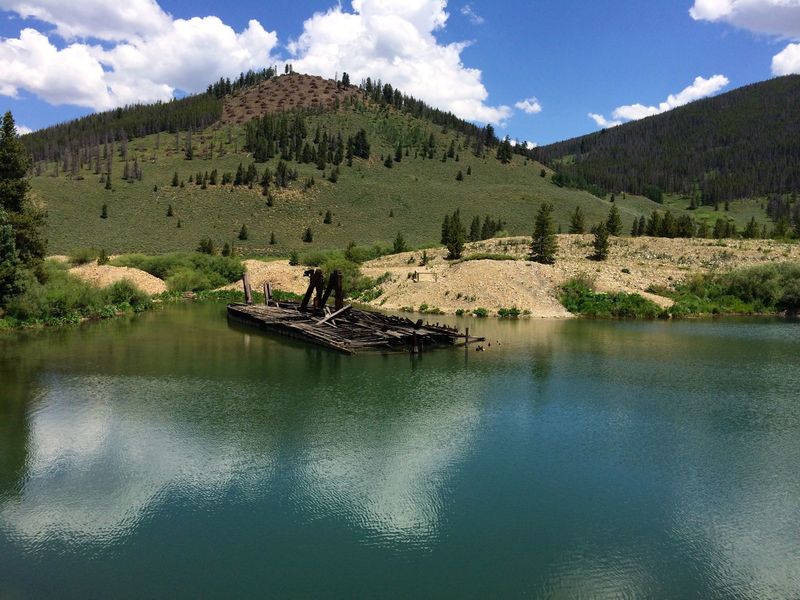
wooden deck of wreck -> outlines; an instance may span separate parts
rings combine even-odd
[[[334,313],[329,310],[301,310],[301,304],[281,302],[267,304],[232,304],[228,306],[228,316],[231,320],[272,333],[311,343],[344,353],[351,354],[364,350],[420,352],[428,348],[457,345],[483,341],[483,338],[471,337],[445,325],[414,322],[407,318],[382,314],[348,307]]]

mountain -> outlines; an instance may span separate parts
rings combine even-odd
[[[738,199],[794,192],[800,188],[800,76],[792,75],[746,86],[718,96],[698,101],[671,111],[537,149],[534,157],[562,172],[567,180],[593,184],[608,192],[625,190],[631,193],[644,194],[657,188],[667,192],[697,197],[699,203],[707,205]]]
[[[499,142],[491,126],[481,127],[434,108],[382,82],[368,79],[355,86],[343,75],[341,82],[292,73],[278,76],[270,69],[215,83],[203,94],[156,105],[126,107],[52,127],[23,137],[34,158],[32,185],[34,202],[47,209],[50,252],[67,253],[87,246],[110,252],[193,250],[204,237],[218,245],[233,243],[240,252],[285,255],[296,250],[342,248],[352,241],[362,245],[390,245],[399,232],[411,246],[438,244],[442,217],[458,209],[468,226],[474,218],[500,220],[510,235],[530,235],[538,206],[545,201],[554,203],[556,226],[567,232],[571,213],[580,205],[589,227],[606,217],[611,200],[558,184],[552,171],[533,159],[528,151]],[[630,192],[616,198],[626,233],[634,219],[664,207]],[[753,205],[726,214],[742,227],[753,213]],[[696,211],[690,214],[713,224],[719,213]],[[312,232],[312,242],[303,242],[307,228]],[[687,207],[675,205],[676,216]]]

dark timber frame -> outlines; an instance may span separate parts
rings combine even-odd
[[[265,302],[262,306],[253,304],[249,278],[244,277],[246,303],[228,305],[228,319],[269,332],[297,339],[351,355],[363,349],[385,350],[402,350],[417,353],[428,347],[465,345],[485,339],[461,333],[455,328],[437,324],[423,323],[421,319],[415,322],[405,318],[356,309],[349,305],[345,306],[341,272],[333,271],[326,285],[322,271],[316,269],[305,272],[309,279],[309,286],[301,302],[279,302],[272,299],[272,289],[269,283],[264,285]],[[334,311],[326,305],[332,294],[334,298]]]

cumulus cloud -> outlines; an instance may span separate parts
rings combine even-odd
[[[485,21],[485,19],[475,11],[474,7],[470,4],[467,4],[462,7],[460,12],[464,16],[468,18],[473,25],[482,25]]]
[[[696,0],[690,11],[691,17],[696,20],[703,20],[711,22],[723,22],[744,29],[758,33],[786,37],[796,38],[800,37],[800,0]]]
[[[258,21],[253,20],[239,33],[216,17],[172,19],[151,0],[136,0],[123,9],[93,1],[81,2],[73,12],[49,0],[21,2],[0,0],[0,7],[10,9],[25,17],[31,16],[54,24],[59,35],[67,37],[86,36],[107,44],[91,44],[88,40],[74,41],[63,47],[57,46],[48,36],[33,28],[23,28],[18,38],[0,39],[0,94],[16,97],[23,89],[52,104],[71,104],[102,110],[136,102],[149,102],[172,99],[176,90],[192,93],[201,91],[213,80],[251,69],[262,68],[273,61],[272,52],[278,41],[277,33],[266,31]],[[77,17],[96,4],[99,16],[92,17],[108,25],[91,29],[91,20],[82,25]],[[146,26],[139,26],[145,20],[127,10],[132,6],[154,17]]]
[[[530,150],[538,147],[538,143],[534,142],[525,141],[521,141],[517,139],[509,139],[509,143],[513,146],[523,145],[526,149]]]
[[[33,132],[33,129],[21,124],[16,124],[15,128],[18,136],[19,135],[20,136],[28,134]]]
[[[168,31],[172,18],[162,10],[155,0],[129,0],[119,3],[102,0],[80,0],[76,2],[65,2],[61,0],[0,0],[0,9],[14,12],[24,19],[32,18],[55,25],[57,34],[66,39],[85,38],[89,37],[106,40],[128,40],[132,35],[143,36]]]
[[[800,0],[696,0],[690,11],[691,18],[699,21],[720,22],[756,33],[800,42]],[[798,58],[798,44],[790,44],[772,59],[772,73],[777,76],[800,72],[800,58]]]
[[[772,62],[772,71],[774,75],[779,76],[783,75],[796,74],[800,73],[800,43],[789,44],[783,51],[773,57]]]
[[[608,120],[602,115],[595,113],[589,113],[588,116],[595,121],[598,126],[602,128],[608,128],[617,126],[623,123],[622,121],[614,120]]]
[[[589,117],[593,119],[599,126],[604,128],[613,127],[627,121],[637,120],[665,112],[697,100],[714,95],[729,84],[728,78],[723,75],[715,75],[709,78],[696,77],[693,83],[676,94],[670,94],[667,99],[656,106],[648,106],[639,103],[617,107],[612,114],[612,119],[607,119],[602,115],[594,113],[589,113]]]
[[[331,77],[346,70],[354,81],[374,76],[393,84],[405,92],[466,119],[499,124],[511,115],[509,106],[492,106],[487,104],[488,92],[482,83],[480,70],[466,67],[461,60],[461,52],[467,47],[465,43],[440,44],[433,34],[447,23],[446,0],[353,0],[349,12],[340,5],[325,12],[315,14],[305,22],[302,34],[288,46],[295,70]]]
[[[520,110],[528,114],[537,114],[542,111],[542,107],[540,103],[536,97],[531,97],[515,103],[515,107]]]

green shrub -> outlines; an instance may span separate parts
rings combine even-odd
[[[673,315],[678,316],[697,314],[742,314],[787,312],[795,315],[800,309],[800,263],[782,263],[762,265],[721,273],[698,275],[676,286],[671,290],[661,290],[660,293],[673,299],[676,303],[671,310]]]
[[[169,290],[175,292],[202,291],[212,289],[213,286],[207,276],[201,272],[187,268],[180,268],[174,272],[166,279],[166,283]]]
[[[479,307],[480,308],[477,308],[472,311],[472,315],[479,318],[485,318],[489,316],[489,312],[487,309]]]
[[[91,248],[82,248],[73,252],[69,257],[69,261],[72,265],[77,266],[84,265],[96,261],[99,255],[98,250]]]
[[[151,302],[150,297],[131,282],[127,280],[123,280],[117,282],[106,288],[105,292],[108,303],[116,305],[128,304],[137,311],[147,307]]]
[[[124,255],[116,258],[111,264],[140,269],[168,282],[176,274],[180,275],[175,281],[176,286],[185,288],[178,291],[196,291],[215,288],[240,280],[244,272],[244,268],[240,260],[236,258],[196,253],[173,253],[169,254],[152,256],[138,254]],[[188,271],[196,272],[195,276],[189,278]],[[184,287],[190,283],[191,287]],[[196,287],[201,284],[205,287]]]
[[[517,307],[513,307],[509,308],[502,308],[498,310],[498,316],[501,318],[517,319],[522,313]]]
[[[565,308],[574,314],[598,318],[616,318],[653,319],[658,317],[663,312],[659,306],[638,294],[618,293],[596,293],[592,288],[584,275],[570,280],[562,286],[561,301]]]

